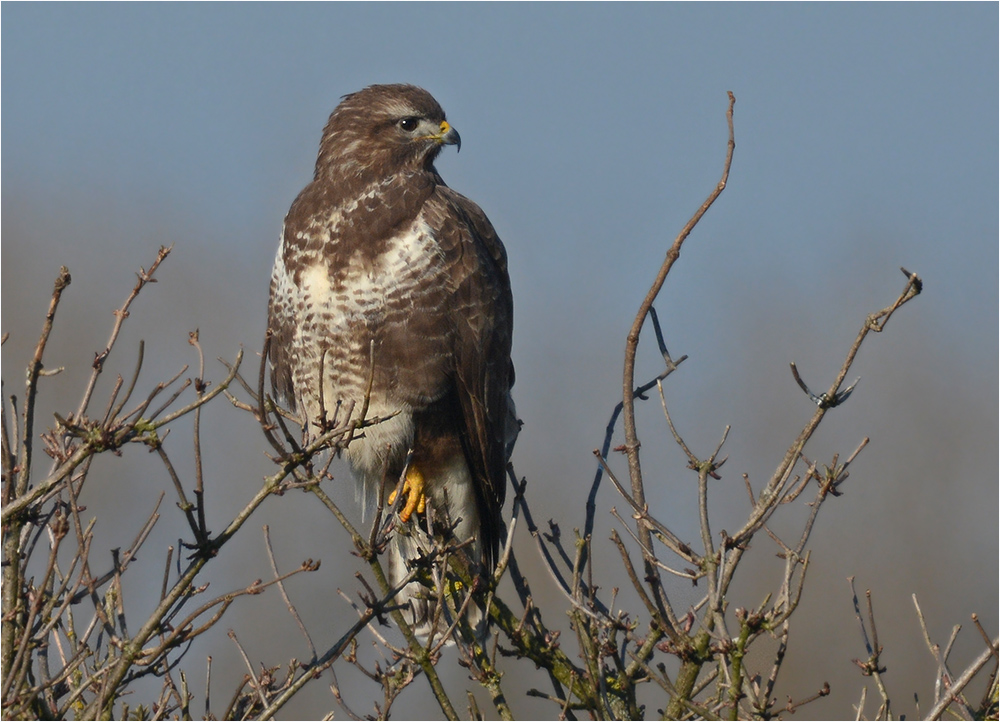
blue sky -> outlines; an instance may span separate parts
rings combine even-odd
[[[850,452],[863,434],[875,442],[859,463],[857,489],[828,519],[830,579],[857,573],[905,598],[925,585],[945,630],[977,610],[996,626],[997,576],[962,589],[981,561],[962,550],[981,549],[996,570],[998,343],[998,11],[996,3],[900,4],[2,4],[2,95],[3,327],[12,333],[11,354],[28,347],[60,263],[74,271],[73,307],[65,310],[66,330],[103,329],[138,265],[148,265],[160,243],[177,243],[159,286],[140,304],[159,343],[153,372],[186,353],[186,331],[199,326],[210,356],[232,356],[238,344],[256,348],[263,334],[269,271],[283,215],[311,174],[322,126],[341,95],[376,82],[413,82],[433,92],[464,139],[460,156],[446,150],[437,164],[447,183],[482,205],[507,245],[515,297],[518,408],[526,424],[515,459],[551,515],[567,508],[557,490],[586,488],[608,414],[619,394],[622,347],[632,316],[674,235],[717,182],[725,151],[726,90],[735,92],[737,148],[729,188],[692,236],[657,305],[671,351],[692,356],[667,393],[696,444],[713,447],[724,424],[732,424],[730,481],[766,476],[811,410],[787,373],[793,359],[813,386],[825,388],[866,315],[890,303],[902,287],[901,264],[923,276],[927,289],[859,358],[862,385],[813,450],[818,456]],[[683,471],[653,409],[643,419],[648,465],[669,470],[649,499],[678,529],[694,530],[681,508]],[[816,594],[850,617],[842,582],[818,583]],[[657,373],[655,353],[648,343],[639,374]],[[902,654],[913,637],[904,629],[895,650]],[[78,342],[53,347],[71,359]],[[5,345],[4,377],[15,373]]]

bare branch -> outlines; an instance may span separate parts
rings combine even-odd
[[[105,362],[112,350],[125,320],[129,315],[129,309],[132,303],[147,284],[156,282],[154,275],[159,266],[163,262],[173,249],[172,245],[168,247],[160,247],[157,257],[151,265],[148,271],[141,268],[137,274],[137,282],[123,305],[114,312],[115,320],[110,337],[103,351],[96,353],[93,365],[93,371],[80,404],[75,414],[75,419],[82,419],[85,415],[99,376],[102,372]]]
[[[295,608],[288,596],[278,570],[271,543],[269,529],[269,525],[264,525],[263,529],[266,549],[273,573],[274,573],[276,582],[286,606],[299,628],[305,638],[311,653],[311,659],[316,659],[317,652],[311,638]],[[315,566],[318,568],[318,561]],[[307,563],[311,563],[310,559]]]

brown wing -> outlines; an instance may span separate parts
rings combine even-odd
[[[502,529],[501,513],[506,491],[506,452],[509,392],[514,380],[510,356],[513,319],[513,307],[505,250],[488,218],[476,204],[446,186],[439,186],[425,207],[428,222],[434,229],[446,258],[454,291],[449,311],[455,332],[453,353],[455,385],[463,419],[461,440],[472,477],[480,520],[485,561],[490,568],[497,556]]]

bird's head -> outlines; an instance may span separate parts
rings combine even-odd
[[[346,96],[332,114],[324,130],[316,171],[317,177],[324,174],[345,178],[352,176],[385,176],[402,171],[432,170],[432,163],[444,145],[461,146],[460,134],[447,122],[443,109],[427,91],[412,85],[374,85]]]

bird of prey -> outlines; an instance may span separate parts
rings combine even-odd
[[[412,85],[374,85],[343,97],[324,128],[313,179],[296,198],[286,217],[271,279],[269,311],[271,379],[277,394],[298,412],[308,436],[314,438],[339,414],[352,407],[356,416],[367,401],[367,418],[386,418],[349,443],[346,454],[367,500],[383,489],[383,478],[400,479],[405,502],[398,514],[402,527],[419,522],[430,506],[435,519],[451,521],[457,541],[472,539],[472,558],[491,571],[503,531],[501,512],[506,490],[506,465],[519,426],[510,395],[515,373],[510,359],[513,315],[506,251],[490,221],[478,205],[446,186],[433,163],[444,146],[462,142],[437,101],[426,91]],[[395,532],[387,550],[389,580],[395,585],[407,574],[407,561],[419,554],[412,536]],[[413,601],[413,621],[419,633],[428,634],[430,602],[415,582],[402,591],[402,602]]]

